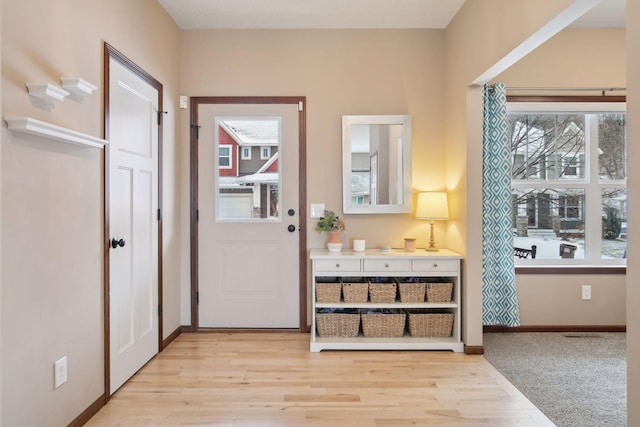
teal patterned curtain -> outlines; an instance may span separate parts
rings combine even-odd
[[[516,291],[511,216],[511,149],[507,129],[506,88],[502,82],[491,86],[485,85],[483,92],[483,165],[482,188],[482,221],[483,243],[482,257],[483,265],[483,325],[493,325],[518,326],[520,322],[519,310]]]

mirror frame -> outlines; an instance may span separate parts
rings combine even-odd
[[[412,123],[410,115],[344,115],[342,119],[343,187],[343,214],[373,214],[406,213],[412,212]],[[403,125],[402,167],[403,175],[403,200],[402,204],[366,205],[351,205],[351,172],[352,168],[351,153],[351,125],[365,125],[375,124]]]

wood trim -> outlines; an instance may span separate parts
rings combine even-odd
[[[109,272],[110,264],[110,248],[109,243],[110,239],[109,196],[109,171],[110,161],[108,148],[104,154],[104,211],[103,215],[104,221],[104,239],[105,243],[104,264],[104,294],[103,298],[104,332],[105,396],[105,405],[110,397],[110,303],[109,299],[110,291],[110,276]],[[110,74],[110,59],[114,60],[158,91],[158,110],[163,112],[163,85],[156,79],[108,43],[104,41],[103,58],[104,63],[103,84],[103,93],[104,124],[103,133],[104,139],[109,140],[109,120],[110,114],[109,110],[110,102],[109,90]],[[158,318],[158,352],[163,349],[163,319],[162,315],[163,299],[163,264],[162,215],[158,221]],[[158,128],[158,208],[162,214],[163,206],[162,192],[163,172],[163,121],[160,120]]]
[[[103,377],[104,383],[104,405],[108,402],[109,398],[110,370],[110,303],[108,297],[110,293],[110,248],[109,244],[110,236],[110,219],[109,212],[110,208],[109,197],[110,192],[109,181],[109,175],[110,161],[109,150],[106,146],[103,152],[103,202],[104,206],[103,217],[103,240],[104,244],[103,269],[103,335],[104,333],[103,341],[104,353],[103,357],[104,369],[104,373]],[[109,136],[110,114],[110,91],[108,90],[110,78],[110,46],[105,42],[103,50],[103,112],[104,116],[103,133],[103,139],[108,140]]]
[[[307,300],[307,213],[306,209],[307,203],[307,195],[306,184],[307,180],[306,171],[306,97],[302,97],[297,101],[302,103],[302,108],[298,115],[299,139],[299,226],[299,282],[300,302],[299,311],[300,315],[299,320],[299,324],[300,332],[309,332],[310,328],[307,324],[307,309],[308,305]]]
[[[190,102],[190,112],[191,119],[189,124],[190,130],[190,231],[190,266],[191,288],[191,328],[190,332],[195,332],[199,323],[198,312],[198,285],[199,281],[198,272],[198,258],[199,254],[198,247],[198,164],[198,142],[199,130],[198,107],[201,101],[196,97],[191,97]]]
[[[86,409],[67,426],[70,427],[80,427],[86,424],[100,409],[106,405],[107,398],[104,394],[97,399]]]
[[[569,274],[573,275],[580,274],[613,275],[626,275],[626,267],[622,266],[608,267],[570,267],[559,266],[557,267],[516,267],[515,270],[516,275],[521,274],[525,275],[528,274],[537,274],[544,275],[548,274],[559,275],[565,275]]]
[[[626,96],[615,95],[599,96],[587,95],[589,96],[552,95],[554,96],[544,95],[507,95],[507,102],[576,102],[574,103],[583,102],[581,103],[590,102],[626,102]]]
[[[168,337],[163,340],[161,351],[165,349],[172,342],[183,332],[182,328],[184,327],[180,326],[174,330]]]
[[[299,204],[298,208],[299,222],[299,332],[306,332],[310,330],[307,324],[307,257],[306,182],[306,96],[233,96],[211,97],[205,96],[203,97],[191,97],[190,102],[191,113],[190,130],[190,229],[191,307],[191,332],[209,330],[209,328],[199,328],[197,296],[198,292],[198,226],[197,222],[198,200],[198,134],[197,130],[199,127],[198,108],[200,104],[302,104],[302,111],[298,112],[299,146]]]
[[[469,355],[483,355],[484,353],[484,347],[482,346],[471,346],[465,345],[464,348],[464,354]]]
[[[514,327],[495,325],[483,326],[483,333],[528,332],[626,332],[626,325],[526,325]]]
[[[212,333],[225,334],[223,333],[234,334],[257,333],[257,334],[268,333],[297,333],[301,332],[297,329],[270,328],[208,328],[202,328],[198,327],[196,333]]]

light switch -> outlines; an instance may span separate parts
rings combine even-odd
[[[325,209],[325,205],[323,203],[321,204],[311,204],[310,213],[310,217],[313,218],[318,218],[322,217],[323,214]]]

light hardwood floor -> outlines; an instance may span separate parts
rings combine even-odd
[[[416,351],[325,351],[318,353],[309,353],[309,335],[296,333],[201,333],[197,334],[182,334],[122,387],[102,410],[90,420],[87,426],[172,426],[187,425],[210,426],[324,426],[554,426],[551,422],[529,402],[482,357],[448,352]]]

